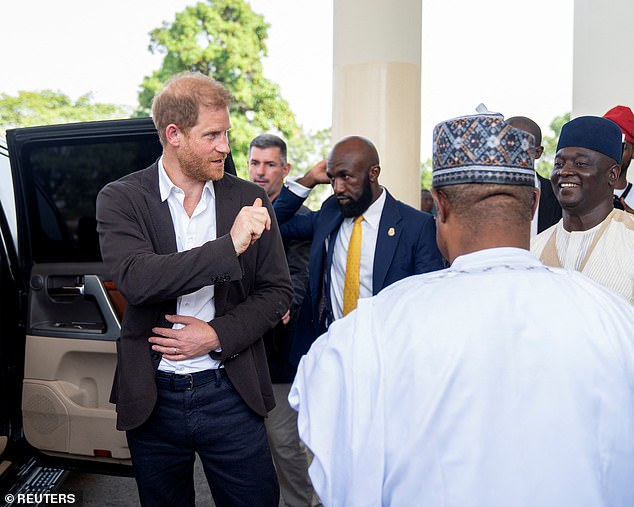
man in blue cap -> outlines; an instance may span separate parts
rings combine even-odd
[[[563,218],[555,225],[533,238],[530,249],[544,264],[579,271],[590,278],[620,294],[634,305],[634,216],[623,211],[614,209],[613,200],[614,189],[621,170],[622,150],[622,132],[618,125],[609,119],[585,115],[572,120],[563,126],[558,143],[551,179],[556,196],[563,210]]]

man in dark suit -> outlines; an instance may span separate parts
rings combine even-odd
[[[154,99],[152,111],[164,152],[155,165],[106,185],[97,198],[97,217],[103,258],[116,284],[129,303],[123,321],[112,400],[117,406],[117,427],[126,431],[141,502],[145,506],[194,505],[193,465],[196,452],[200,457],[216,505],[278,505],[279,489],[267,442],[263,419],[274,403],[262,336],[282,318],[290,304],[292,291],[280,236],[266,193],[256,185],[224,173],[224,163],[229,151],[227,132],[230,127],[228,107],[232,97],[220,83],[202,74],[187,73],[172,79]]]
[[[537,213],[537,233],[540,233],[558,222],[562,217],[562,210],[553,191],[551,180],[543,177],[538,173],[536,173],[540,186],[540,196]]]
[[[310,240],[288,240],[283,241],[294,293],[289,312],[278,325],[264,335],[264,340],[271,379],[276,400],[276,406],[269,414],[265,422],[270,447],[280,483],[281,495],[286,507],[312,507],[314,493],[308,474],[308,459],[306,451],[299,438],[297,426],[297,412],[292,409],[287,401],[291,384],[295,376],[296,368],[289,359],[293,332],[307,285]],[[264,133],[255,138],[250,142],[248,161],[249,178],[265,190],[271,202],[274,203],[280,193],[284,180],[292,169],[287,157],[287,146],[283,139],[275,135]],[[297,213],[304,214],[310,211],[307,207],[301,206]]]
[[[358,299],[376,294],[385,287],[407,276],[442,269],[444,262],[436,244],[435,224],[431,215],[419,211],[393,198],[379,183],[380,166],[377,150],[368,139],[354,136],[341,140],[332,148],[327,161],[322,161],[308,171],[303,177],[283,188],[274,205],[283,238],[312,239],[309,267],[309,283],[294,336],[292,358],[296,365],[312,343],[334,321],[355,307]],[[320,183],[332,184],[334,195],[327,199],[318,211],[303,215],[293,215],[313,187]],[[360,254],[349,246],[358,242],[360,247]],[[349,255],[352,249],[357,255]]]
[[[540,195],[538,207],[533,218],[531,229],[531,235],[533,236],[547,229],[559,221],[562,217],[562,210],[555,196],[550,180],[541,176],[537,171],[536,176],[538,180],[537,185],[540,190]],[[507,123],[514,127],[533,135],[535,139],[535,162],[539,159],[543,153],[544,149],[542,145],[542,135],[541,130],[538,124],[529,118],[521,116],[516,116],[506,120]]]

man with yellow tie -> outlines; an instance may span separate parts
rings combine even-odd
[[[273,205],[284,239],[312,239],[309,267],[309,281],[293,340],[291,359],[297,364],[317,337],[325,331],[331,323],[355,308],[358,299],[374,295],[387,286],[407,276],[442,269],[445,264],[436,244],[436,232],[433,217],[396,200],[379,184],[380,164],[376,148],[367,138],[352,136],[339,141],[332,149],[327,160],[321,161],[296,181],[288,181]],[[294,214],[313,188],[320,183],[331,183],[334,194],[323,203],[320,210],[301,215]]]

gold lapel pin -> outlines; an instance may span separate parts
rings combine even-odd
[[[395,229],[392,227],[390,227],[387,232],[388,236],[392,237],[393,236],[395,235]]]

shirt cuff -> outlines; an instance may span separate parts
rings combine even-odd
[[[289,190],[297,196],[302,198],[306,198],[311,193],[311,189],[300,184],[294,179],[287,179],[285,184]]]

